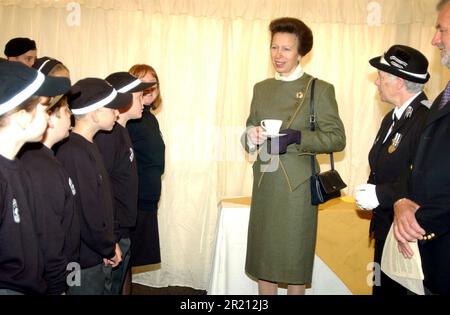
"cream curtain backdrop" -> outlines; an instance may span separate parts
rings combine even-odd
[[[104,77],[111,72],[127,70],[135,63],[147,63],[155,67],[159,74],[164,104],[158,116],[167,149],[167,163],[159,215],[162,261],[160,270],[136,274],[133,281],[152,286],[178,285],[206,289],[208,283],[213,245],[216,230],[217,204],[223,196],[250,195],[252,178],[251,165],[240,146],[239,138],[244,128],[255,83],[274,75],[270,62],[268,25],[271,19],[283,16],[293,16],[302,19],[313,29],[315,40],[314,50],[303,61],[304,68],[309,73],[334,84],[340,112],[346,128],[347,144],[345,151],[337,155],[337,167],[349,186],[346,192],[351,195],[356,185],[366,181],[368,173],[367,156],[382,117],[390,107],[380,102],[375,85],[376,71],[367,63],[370,58],[381,54],[393,43],[412,45],[422,51],[430,60],[432,77],[427,86],[428,95],[434,98],[445,85],[449,76],[440,65],[439,53],[431,44],[436,16],[434,0],[391,0],[387,1],[343,0],[174,0],[122,1],[104,0],[64,1],[0,0],[1,48],[12,37],[23,36],[36,39],[38,47],[38,55],[58,58],[70,68],[73,81],[89,76]],[[78,8],[81,14],[79,25],[74,24]]]

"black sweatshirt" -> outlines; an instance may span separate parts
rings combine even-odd
[[[154,203],[159,201],[161,193],[161,177],[164,172],[165,164],[165,145],[161,135],[158,122],[155,116],[146,109],[143,113],[142,119],[130,121],[127,126],[132,142],[133,147],[135,151],[137,163],[139,182],[139,195],[138,206],[139,210],[144,210],[150,207]]]
[[[69,176],[59,161],[55,158],[52,150],[40,143],[26,144],[20,155],[20,160],[31,178],[32,190],[35,200],[36,226],[39,239],[43,252],[45,264],[45,278],[48,287],[47,294],[60,294],[66,291],[67,287],[66,279],[68,274],[67,265],[71,262],[79,262],[80,240],[80,227],[78,213],[75,208],[74,196],[76,191]]]
[[[46,289],[45,281],[43,276],[44,270],[44,265],[42,253],[39,244],[34,221],[33,205],[34,201],[31,193],[30,180],[20,161],[16,160],[12,161],[7,159],[0,155],[0,271],[0,289],[7,289],[29,294],[45,293]]]
[[[103,157],[106,169],[109,174],[111,182],[114,200],[115,214],[119,224],[120,230],[120,238],[129,238],[129,229],[136,225],[138,192],[138,179],[136,162],[134,152],[127,129],[122,126],[117,122],[112,131],[108,132],[101,131],[97,133],[94,139]]]
[[[82,269],[88,268],[103,263],[103,258],[112,259],[115,255],[115,248],[116,238],[114,234],[114,224],[113,203],[109,178],[104,165],[102,157],[95,143],[90,142],[80,135],[72,132],[68,139],[58,148],[56,156],[68,173],[72,180],[77,192],[75,199],[76,205],[79,210],[79,215],[81,231],[80,264]]]

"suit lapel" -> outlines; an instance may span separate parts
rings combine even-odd
[[[390,117],[392,117],[392,112],[394,111],[390,111],[385,117],[382,122],[374,143],[370,151],[369,152],[369,159],[371,166],[372,170],[376,172],[377,163],[376,162],[384,146],[383,140],[384,140],[389,129],[392,123],[392,121]]]
[[[436,99],[431,107],[427,120],[427,121],[425,125],[426,127],[443,117],[450,113],[450,102],[449,102],[441,109],[438,108],[441,100],[442,98],[442,92]]]
[[[380,147],[383,146],[384,143],[383,142],[386,137],[389,130],[392,124],[392,120],[391,118],[393,114],[393,110],[389,112],[386,119],[384,120],[380,129],[378,141],[377,141]],[[385,144],[387,141],[386,139],[386,141]]]

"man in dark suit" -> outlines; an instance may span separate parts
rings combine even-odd
[[[424,275],[424,285],[427,294],[450,294],[450,103],[450,82],[446,88],[433,103],[423,129],[414,162],[408,192],[404,197],[396,201],[395,206],[394,229],[396,238],[399,242],[401,252],[409,258],[413,255],[408,243],[418,241]],[[450,0],[440,1],[438,8],[439,14],[437,20],[436,33],[431,43],[441,50],[442,64],[450,69]]]
[[[370,64],[378,70],[378,78],[376,82],[382,101],[392,104],[395,108],[385,116],[369,154],[369,162],[371,170],[368,183],[357,187],[356,200],[359,207],[365,210],[373,210],[370,230],[375,239],[375,250],[374,261],[380,266],[384,244],[393,221],[393,204],[398,198],[406,193],[408,175],[413,161],[422,127],[428,112],[427,97],[423,91],[424,85],[428,80],[430,76],[427,71],[428,62],[425,56],[417,50],[407,46],[393,45],[384,55],[376,57],[370,60]],[[393,295],[406,294],[407,290],[392,280],[377,268],[375,283],[373,290],[373,295]]]

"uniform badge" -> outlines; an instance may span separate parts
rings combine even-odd
[[[298,99],[302,99],[304,97],[304,93],[303,92],[299,92],[296,94],[296,98]]]
[[[12,203],[12,209],[14,222],[18,224],[21,222],[19,210],[17,202],[18,201],[14,198],[13,198]]]
[[[76,189],[70,177],[69,176],[68,183],[70,188],[73,196],[77,195],[76,194]]]
[[[395,137],[392,139],[392,143],[388,148],[388,153],[391,154],[395,152],[398,147],[399,143],[400,144],[402,137],[402,136],[400,133],[396,133]]]
[[[130,162],[133,162],[134,158],[134,152],[132,148],[130,148],[130,158],[129,156]]]
[[[405,118],[409,118],[411,117],[413,112],[413,109],[410,105],[406,110],[405,114]]]

